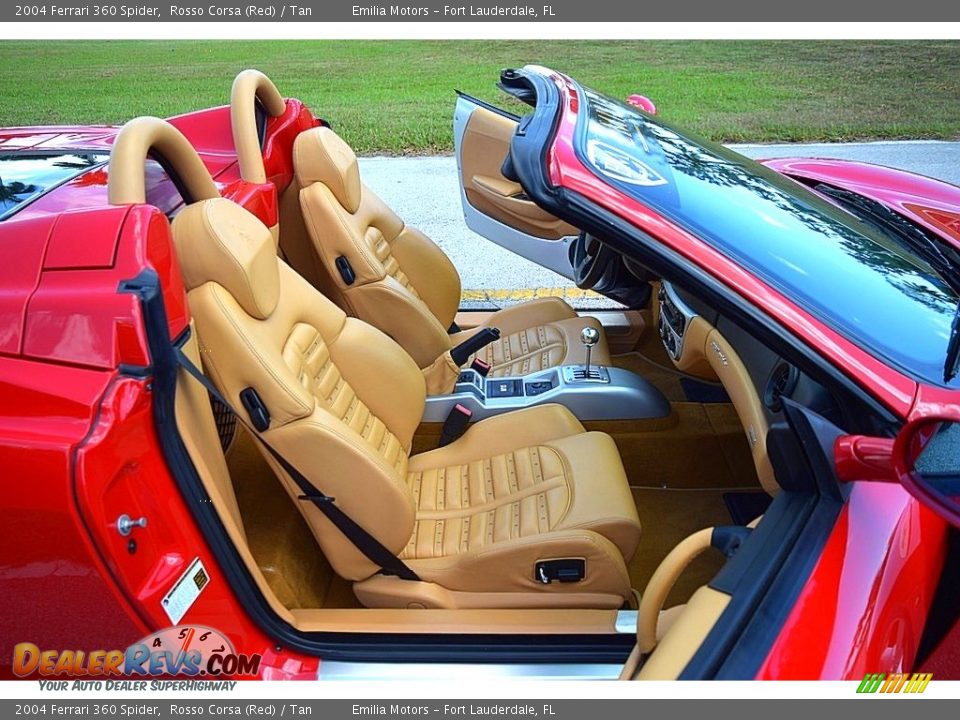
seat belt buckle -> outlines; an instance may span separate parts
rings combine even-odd
[[[585,579],[585,560],[577,558],[565,559],[543,560],[536,563],[534,573],[534,579],[541,584],[550,584],[555,581],[563,583],[577,582]]]
[[[473,412],[461,404],[457,403],[453,408],[444,422],[441,431],[438,447],[442,447],[451,443],[460,438],[465,433],[469,423],[472,418]]]
[[[492,368],[491,364],[479,358],[474,358],[474,359],[470,367],[476,372],[483,377],[486,377]]]

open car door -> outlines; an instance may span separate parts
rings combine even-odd
[[[459,92],[454,117],[454,137],[462,205],[467,226],[475,232],[497,244],[569,279],[573,279],[569,247],[579,233],[578,229],[537,206],[526,194],[506,163],[512,137],[520,121],[518,116]]]

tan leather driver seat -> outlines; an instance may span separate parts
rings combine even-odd
[[[239,394],[251,387],[270,415],[263,437],[356,521],[405,562],[421,579],[411,581],[385,575],[347,540],[313,504],[296,499],[300,492],[268,454],[268,458],[336,572],[355,583],[356,595],[369,607],[618,607],[631,592],[626,566],[639,541],[640,526],[619,455],[609,435],[587,431],[563,406],[549,405],[481,420],[450,445],[410,457],[412,437],[424,411],[425,387],[422,372],[400,346],[366,322],[349,317],[277,257],[269,230],[250,213],[228,200],[217,198],[186,206],[173,221],[173,234],[207,373],[236,408],[244,408]],[[534,576],[537,562],[555,560],[584,560],[585,577],[579,581],[542,583]]]
[[[448,333],[459,307],[461,288],[459,273],[444,252],[420,231],[407,225],[361,182],[356,158],[350,147],[327,126],[302,132],[295,141],[293,155],[302,211],[307,231],[329,279],[329,288],[334,300],[352,315],[369,322],[391,336],[412,356],[421,369],[432,365],[443,353],[469,337],[477,329]],[[583,364],[585,352],[578,336],[587,325],[601,331],[600,341],[593,351],[593,361],[604,365],[611,361],[600,323],[595,318],[581,318],[560,298],[536,299],[495,313],[484,325],[500,329],[502,337],[479,351],[478,356],[492,366],[491,376],[520,375],[563,364]]]

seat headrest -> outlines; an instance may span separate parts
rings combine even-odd
[[[361,185],[357,159],[350,146],[328,127],[319,127],[302,132],[295,141],[293,151],[295,173],[301,188],[320,182],[327,186],[341,205],[350,213],[355,213],[360,205],[361,197]]]
[[[270,231],[258,218],[237,204],[225,198],[218,198],[195,203],[179,211],[172,224],[172,233],[185,285],[189,291],[208,282],[216,282],[225,288],[248,314],[259,319],[265,319],[273,313],[279,298],[279,271],[274,242]]]

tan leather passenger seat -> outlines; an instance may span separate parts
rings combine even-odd
[[[365,605],[387,607],[617,607],[631,593],[626,564],[638,544],[640,525],[619,455],[610,436],[586,430],[564,406],[547,405],[482,420],[450,445],[410,457],[412,438],[426,403],[424,376],[407,352],[377,329],[344,313],[277,257],[269,230],[254,216],[225,198],[200,201],[183,209],[173,221],[173,233],[207,373],[236,408],[243,408],[240,392],[252,387],[269,413],[269,425],[262,436],[351,517],[398,556],[421,578],[417,581],[378,574],[379,568],[349,542],[312,503],[296,499],[300,491],[268,454],[268,458],[336,572],[354,582],[357,595]],[[582,559],[587,573],[580,581],[542,583],[534,576],[537,562]]]
[[[294,142],[294,163],[305,226],[329,278],[335,301],[352,315],[371,323],[392,337],[424,368],[479,329],[448,333],[460,304],[461,284],[458,272],[444,252],[419,230],[408,226],[361,181],[356,157],[350,147],[327,126],[302,132]],[[585,352],[579,340],[580,331],[588,325],[601,331],[600,343],[593,349],[592,359],[599,364],[610,364],[609,351],[598,320],[579,317],[569,305],[557,298],[538,299],[494,313],[483,326],[499,328],[502,338],[480,350],[479,357],[492,365],[491,376],[524,374],[564,364],[583,364]],[[348,283],[337,263],[348,264],[353,277]]]

